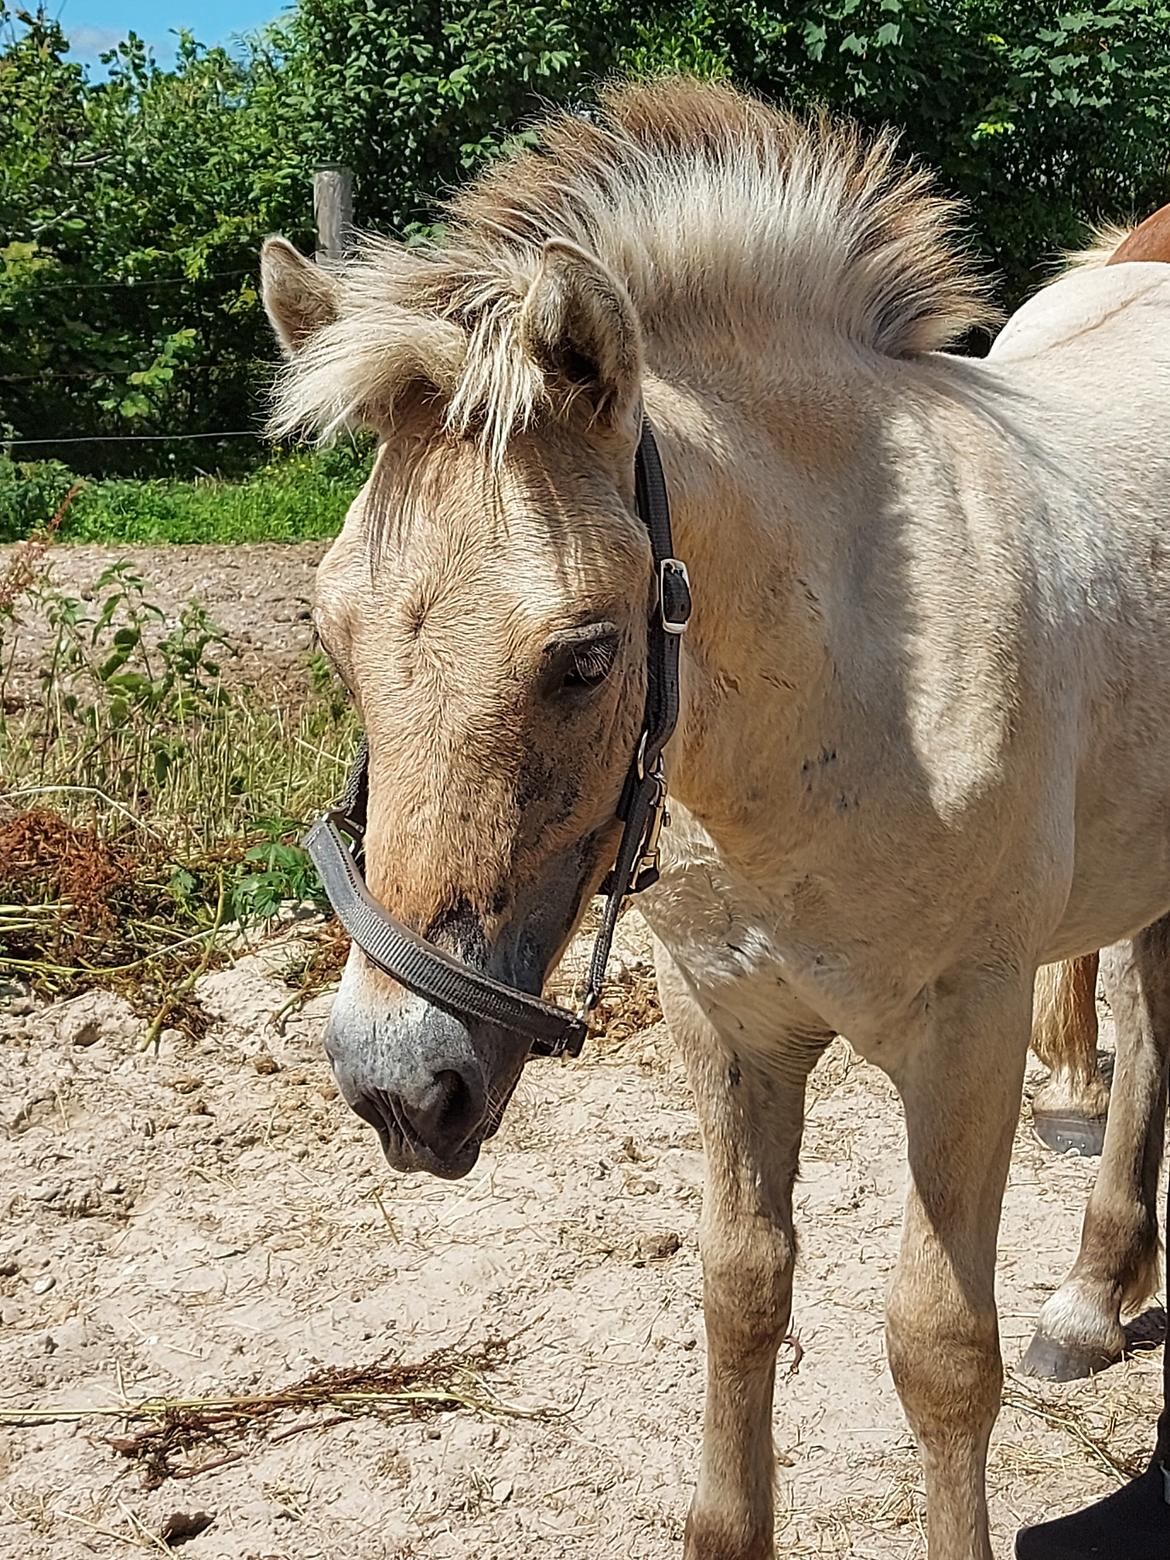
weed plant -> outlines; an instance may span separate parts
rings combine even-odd
[[[222,675],[235,647],[196,602],[168,623],[143,577],[124,560],[103,572],[91,602],[61,594],[43,575],[43,541],[33,540],[0,579],[0,973],[55,996],[97,984],[114,985],[145,1007],[183,1018],[173,993],[208,963],[225,922],[263,928],[286,902],[317,899],[320,888],[298,840],[306,819],[339,789],[356,734],[349,703],[322,656],[311,657],[305,678],[260,687]],[[34,624],[43,650],[35,676],[15,664],[14,626]]]

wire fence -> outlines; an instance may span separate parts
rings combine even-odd
[[[203,273],[193,276],[158,278],[111,279],[91,282],[54,282],[38,283],[35,288],[36,292],[79,291],[105,291],[127,289],[156,288],[169,286],[186,288],[207,281],[248,276],[256,277],[258,272],[250,267]]]
[[[56,370],[49,370],[18,374],[0,374],[0,384],[35,384],[43,381],[62,382],[91,382],[100,380],[117,381],[127,380],[131,374],[148,372],[153,365],[144,368]],[[234,361],[176,363],[168,365],[171,373],[229,373],[273,371],[277,365],[271,360],[242,358]]]
[[[0,449],[96,443],[154,443],[177,442],[192,440],[222,440],[242,438],[261,440],[264,436],[262,429],[249,429],[168,434],[138,434],[61,436],[39,439],[0,439]]]
[[[22,449],[46,449],[60,445],[101,444],[152,444],[263,438],[262,430],[231,430],[159,434],[100,434],[36,438],[26,437],[6,439],[0,435],[0,452]],[[79,293],[168,288],[183,289],[203,283],[257,276],[257,269],[240,267],[188,276],[110,279],[89,281],[36,282],[36,292]],[[128,382],[131,374],[148,372],[152,364],[142,368],[49,370],[14,374],[0,374],[0,385],[21,386],[46,382],[63,383]],[[171,374],[249,374],[273,371],[274,363],[264,359],[242,359],[231,362],[199,362],[170,364]]]

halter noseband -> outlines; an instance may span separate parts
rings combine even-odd
[[[544,1001],[479,972],[424,939],[382,908],[367,890],[359,863],[368,805],[368,747],[364,738],[339,804],[316,821],[303,841],[335,912],[355,944],[379,969],[425,1000],[459,1016],[489,1023],[529,1037],[532,1055],[580,1055],[588,1030],[589,1015],[598,1002],[619,913],[626,896],[652,886],[659,874],[659,834],[667,818],[663,750],[675,728],[679,711],[679,641],[692,613],[687,566],[673,556],[668,494],[650,422],[645,419],[635,459],[636,509],[650,540],[657,596],[649,624],[646,699],[642,731],[616,810],[623,827],[615,864],[602,886],[606,902],[580,1004],[576,1012]]]

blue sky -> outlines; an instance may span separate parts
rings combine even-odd
[[[98,55],[132,30],[148,41],[161,61],[169,60],[173,51],[173,30],[186,26],[203,43],[227,43],[233,35],[265,23],[280,13],[283,0],[57,0],[61,24],[71,39],[73,57],[83,61],[96,61]]]

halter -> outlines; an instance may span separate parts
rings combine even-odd
[[[577,1011],[551,1004],[474,969],[415,933],[376,902],[365,885],[360,864],[369,794],[368,745],[363,739],[339,804],[315,821],[304,842],[335,913],[353,941],[373,964],[421,998],[459,1017],[482,1021],[528,1037],[531,1055],[578,1057],[588,1032],[589,1018],[599,999],[619,913],[626,897],[650,887],[659,877],[659,836],[667,818],[663,751],[676,726],[679,710],[679,642],[692,614],[687,566],[674,556],[667,489],[651,424],[645,418],[635,458],[636,510],[650,541],[657,595],[648,628],[646,704],[640,738],[615,812],[623,827],[614,865],[601,887],[606,903]]]

